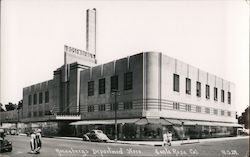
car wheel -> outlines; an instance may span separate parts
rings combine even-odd
[[[84,141],[89,141],[89,139],[85,134],[82,139]]]
[[[12,148],[10,148],[6,151],[11,152],[12,150]]]

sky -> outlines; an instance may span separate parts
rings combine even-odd
[[[178,59],[213,74],[223,78],[236,84],[236,109],[239,114],[249,105],[249,4],[244,0],[141,0],[92,0],[5,0],[1,0],[1,89],[0,102],[4,104],[11,102],[16,103],[22,99],[22,89],[27,86],[48,80],[53,79],[53,71],[63,64],[63,49],[65,44],[74,47],[85,50],[86,41],[86,9],[97,8],[97,59],[99,64],[105,63],[110,61],[145,51],[156,51]]]

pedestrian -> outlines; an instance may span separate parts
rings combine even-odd
[[[167,142],[167,135],[166,130],[163,134],[163,146],[165,146]]]
[[[41,129],[37,129],[36,132],[35,136],[36,146],[35,152],[38,153],[40,153],[40,150],[42,146],[41,133]]]
[[[169,131],[166,136],[167,136],[167,143],[170,147],[171,146],[172,136],[172,135],[171,131]]]
[[[30,137],[31,137],[30,141],[30,145],[31,149],[30,153],[35,153],[36,145],[36,137],[34,129],[31,133]]]

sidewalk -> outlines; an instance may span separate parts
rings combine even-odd
[[[188,140],[172,141],[172,146],[178,146],[188,144],[200,143],[212,141],[218,141],[233,140],[249,138],[249,136],[239,136],[235,137],[227,137],[217,138],[201,139],[194,139]],[[163,142],[161,141],[119,141],[118,139],[117,143],[124,144],[142,145],[155,146],[162,146]],[[77,140],[82,140],[82,138],[74,137],[52,137],[55,138],[60,139]],[[113,139],[112,141],[111,139],[111,143],[114,143]]]
[[[172,146],[178,146],[188,144],[200,143],[212,141],[217,141],[234,140],[248,138],[250,137],[248,136],[238,136],[236,137],[229,137],[217,138],[201,139],[196,139],[186,140],[172,141]],[[117,141],[118,143],[129,144],[145,145],[156,146],[162,146],[163,142],[161,141]]]

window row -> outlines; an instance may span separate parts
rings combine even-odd
[[[98,107],[96,110],[99,111],[108,111],[107,107],[109,106],[107,105],[109,105],[110,109],[110,111],[112,111],[119,110],[118,105],[117,107],[118,103],[117,105],[113,103],[114,104],[106,104],[101,104],[97,106]],[[133,109],[133,103],[131,102],[125,102],[123,105],[123,109],[125,110],[129,110]],[[95,108],[96,106],[94,105],[89,105],[87,108],[87,112],[94,112],[95,110]]]
[[[175,74],[173,76],[173,91],[178,92],[180,92],[180,88],[179,75]],[[191,95],[191,80],[190,78],[186,78],[186,94]],[[201,82],[197,81],[196,84],[196,95],[197,97],[201,97],[201,90],[202,92],[201,86]],[[207,83],[206,85],[205,92],[205,97],[206,99],[210,99],[210,87]],[[217,87],[214,87],[214,101],[218,101],[218,91]],[[223,89],[221,89],[221,102],[225,103],[225,93]],[[227,92],[227,103],[230,104],[231,104],[231,92]]]
[[[211,114],[218,115],[218,109],[213,109],[206,107],[205,109],[205,113],[207,114]],[[173,109],[176,110],[180,110],[180,104],[177,102],[173,102]],[[190,112],[191,112],[191,106],[193,105],[187,104],[185,106],[185,111]],[[194,112],[201,113],[201,106],[197,106],[196,105],[195,110]],[[226,111],[222,110],[221,109],[220,115],[224,116]],[[231,112],[229,111],[227,111],[227,116],[231,116]]]
[[[133,74],[132,72],[128,72],[124,74],[124,90],[129,90],[133,89]],[[105,94],[106,90],[106,78],[101,78],[100,80],[99,78],[98,85],[98,93],[101,94]],[[110,86],[111,92],[115,90],[118,90],[118,75],[113,75],[115,76],[111,76],[110,79],[111,84]],[[88,84],[88,96],[93,96],[94,94],[95,89],[94,88],[94,83],[96,82],[92,81],[89,81]]]
[[[48,115],[47,113],[51,111],[45,111],[45,113],[42,111],[34,111],[33,113],[33,117],[40,117],[45,115],[43,114]],[[28,116],[30,119],[31,115],[31,111],[28,112]]]
[[[40,104],[44,103],[43,102],[43,97],[45,97],[45,98],[44,102],[47,103],[49,102],[49,91],[44,92],[46,93],[40,92],[38,93],[40,94],[34,93],[36,94],[30,95],[28,97],[28,105],[32,105],[32,97],[33,99],[33,105]],[[38,99],[38,103],[37,101]]]

